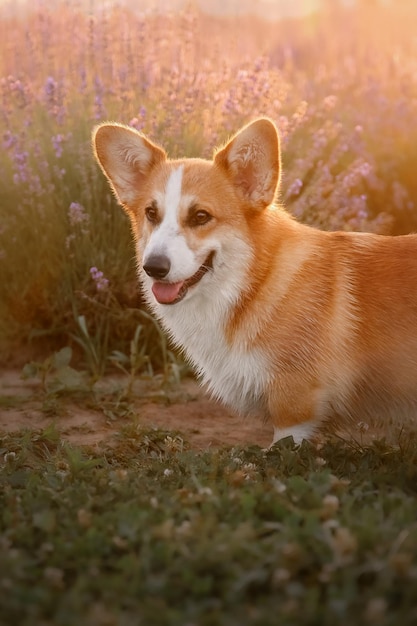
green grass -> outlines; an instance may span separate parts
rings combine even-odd
[[[318,450],[307,443],[295,450],[291,440],[285,440],[266,453],[257,447],[195,453],[177,433],[147,431],[129,425],[113,444],[94,451],[65,445],[52,427],[48,431],[7,435],[0,438],[1,467],[0,624],[38,625],[130,625],[142,624],[255,625],[415,624],[417,619],[417,524],[416,517],[417,451],[414,441],[408,440],[406,447],[394,449],[379,441],[368,448],[335,441]]]

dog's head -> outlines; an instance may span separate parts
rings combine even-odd
[[[268,119],[262,117],[243,128],[223,147],[216,152],[212,161],[197,159],[169,160],[164,151],[134,129],[120,124],[103,124],[94,129],[93,138],[95,155],[120,202],[130,216],[137,247],[139,270],[149,299],[164,305],[172,305],[192,296],[197,286],[206,284],[213,269],[220,268],[224,270],[236,263],[236,255],[243,259],[249,256],[251,224],[258,214],[274,201],[280,173],[279,141],[275,125]]]

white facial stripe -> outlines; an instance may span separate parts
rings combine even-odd
[[[166,188],[164,202],[165,215],[163,221],[167,224],[178,226],[178,216],[181,197],[183,170],[183,165],[181,165],[170,174]]]
[[[162,212],[162,221],[154,234],[162,232],[162,238],[166,238],[166,233],[170,233],[171,236],[178,233],[179,229],[179,222],[178,218],[181,199],[181,194],[183,170],[183,166],[179,166],[177,169],[173,170],[168,179],[166,187],[164,191],[158,191],[155,195],[156,201]]]
[[[155,195],[156,201],[162,212],[162,221],[154,231],[148,244],[148,254],[153,253],[164,253],[170,241],[178,235],[179,231],[179,226],[178,217],[181,198],[181,194],[183,166],[181,166],[171,172],[168,180],[165,191],[158,191]]]
[[[200,263],[188,245],[180,226],[179,221],[180,204],[186,202],[188,197],[182,196],[183,164],[172,171],[168,179],[165,190],[157,192],[154,197],[161,209],[162,221],[153,231],[144,252],[144,260],[154,254],[162,254],[167,256],[171,263],[171,269],[166,278],[169,282],[174,282],[187,279],[198,270]]]

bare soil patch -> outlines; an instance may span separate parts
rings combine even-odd
[[[23,429],[38,430],[54,424],[63,439],[78,445],[97,445],[119,435],[129,425],[136,424],[145,429],[154,428],[178,432],[193,449],[200,450],[230,445],[256,445],[267,447],[272,442],[273,429],[270,423],[254,418],[243,418],[232,413],[218,403],[209,398],[194,379],[186,379],[176,385],[164,385],[161,378],[144,379],[140,378],[135,380],[130,393],[126,396],[127,376],[107,376],[96,383],[89,392],[87,387],[79,392],[57,394],[44,389],[39,379],[22,379],[21,370],[14,368],[1,368],[0,373],[0,432],[11,432]],[[365,445],[376,439],[384,438],[393,445],[401,445],[410,435],[417,436],[415,423],[411,420],[406,424],[392,423],[357,424],[348,431],[339,431],[336,436]]]
[[[166,391],[155,381],[136,380],[128,400],[121,403],[116,398],[127,382],[119,377],[107,377],[95,385],[94,393],[59,395],[45,393],[39,381],[34,379],[22,380],[21,371],[14,369],[3,369],[0,373],[0,431],[10,432],[22,429],[42,429],[54,422],[64,439],[76,444],[94,445],[117,435],[121,429],[133,421],[144,427],[179,431],[194,449],[204,449],[226,445],[269,445],[272,439],[272,427],[261,420],[245,419],[230,413],[219,404],[209,399],[194,380],[188,379]]]

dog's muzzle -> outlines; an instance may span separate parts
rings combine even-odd
[[[163,280],[169,273],[171,266],[169,259],[163,255],[157,255],[151,256],[143,267],[144,271],[152,278],[156,279],[152,286],[152,291],[155,298],[160,304],[175,304],[182,300],[190,288],[196,285],[213,266],[214,252],[211,252],[195,274],[186,280],[173,283]]]

